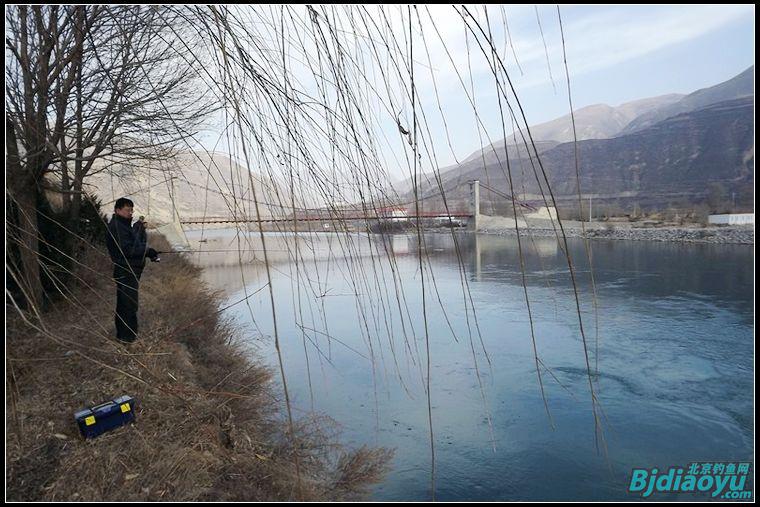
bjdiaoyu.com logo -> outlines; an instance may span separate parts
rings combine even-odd
[[[679,467],[670,467],[666,472],[662,473],[657,469],[636,468],[632,470],[629,492],[640,494],[642,498],[646,498],[657,492],[697,492],[710,493],[712,497],[726,499],[752,499],[752,491],[745,489],[751,463],[708,463],[696,462],[690,464],[686,469]]]

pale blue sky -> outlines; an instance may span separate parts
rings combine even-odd
[[[615,105],[632,100],[669,93],[687,93],[731,78],[754,63],[754,5],[742,6],[677,5],[673,6],[613,6],[561,7],[565,34],[573,97],[576,108],[597,103]],[[549,83],[545,60],[535,62],[530,71],[542,75],[533,76],[544,84],[524,88],[522,94],[534,122],[544,121],[567,113],[564,74],[561,61],[561,43],[556,36],[559,31],[555,6],[540,6],[539,10],[547,42],[557,94]],[[514,19],[521,38],[540,37],[534,11],[529,9]]]
[[[727,80],[754,64],[754,6],[561,6],[574,109],[602,102],[614,106],[633,100],[670,93],[687,93]],[[515,52],[523,73],[518,70],[511,48],[502,52],[530,124],[537,124],[567,114],[569,109],[561,40],[556,5],[537,6],[546,45],[545,50],[538,24],[535,6],[509,6],[504,7]],[[459,117],[463,121],[449,122],[449,132],[456,141],[455,154],[460,160],[476,150],[480,144],[468,103],[461,100],[461,87],[447,70],[440,69],[438,81],[451,83],[446,92],[441,94],[447,116]],[[474,87],[479,98],[479,113],[493,141],[502,138],[493,80],[485,65],[473,62]],[[495,40],[505,40],[501,7],[489,5],[489,16]],[[451,8],[441,6],[435,24],[461,25],[461,19],[450,13]],[[450,150],[440,147],[439,167],[455,162]],[[457,29],[452,29],[451,46],[462,45],[463,35],[456,36]],[[554,87],[549,77],[547,51]],[[473,61],[477,52],[471,49]]]

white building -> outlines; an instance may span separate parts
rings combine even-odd
[[[709,215],[708,220],[708,224],[733,225],[754,225],[754,213],[745,213],[741,214],[723,214]]]

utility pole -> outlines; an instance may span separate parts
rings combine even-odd
[[[592,197],[590,193],[589,198],[589,224],[592,220]]]

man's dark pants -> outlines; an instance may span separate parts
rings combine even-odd
[[[142,271],[140,268],[133,268],[118,266],[114,266],[114,278],[116,282],[117,294],[116,314],[115,319],[117,339],[127,342],[135,342],[138,329],[137,313],[138,309],[138,300],[139,281]]]

